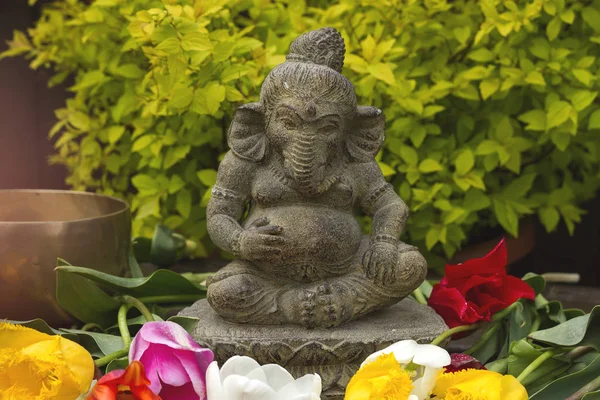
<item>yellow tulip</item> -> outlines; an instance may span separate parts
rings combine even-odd
[[[514,376],[501,374],[493,371],[483,370],[468,369],[452,373],[445,373],[438,377],[433,393],[437,398],[447,400],[528,400],[528,395],[526,390],[523,386]]]
[[[0,400],[72,400],[89,390],[94,374],[94,363],[90,354],[80,345],[58,335],[51,336],[29,328],[0,321]]]
[[[358,372],[351,379],[346,389],[345,400],[407,400],[413,387],[411,376],[400,366],[393,353],[389,353],[378,356],[374,361],[362,366]]]

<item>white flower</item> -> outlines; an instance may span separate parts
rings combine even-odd
[[[396,359],[404,369],[410,372],[414,369],[413,383],[414,387],[408,400],[419,400],[428,399],[430,394],[434,387],[437,376],[440,370],[451,363],[451,359],[449,353],[444,349],[436,345],[424,344],[419,344],[412,340],[406,340],[395,343],[384,349],[370,355],[363,363],[361,367],[376,360],[380,355],[393,353]]]
[[[320,375],[316,374],[309,374],[295,380],[288,371],[276,364],[269,364],[261,366],[251,358],[243,356],[234,356],[225,362],[220,371],[216,361],[212,362],[207,369],[206,378],[208,400],[319,400],[322,388]]]

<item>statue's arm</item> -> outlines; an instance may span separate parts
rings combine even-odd
[[[377,163],[373,161],[359,165],[357,172],[360,177],[359,182],[360,204],[363,211],[373,220],[372,229],[372,239],[379,241],[390,241],[394,242],[398,240],[404,228],[407,219],[409,215],[409,210],[406,204],[396,193],[392,185],[386,182],[384,177]]]
[[[216,183],[212,190],[211,198],[207,206],[207,229],[212,240],[220,249],[239,255],[239,243],[243,229],[240,224],[247,204],[250,198],[250,189],[254,174],[255,164],[241,159],[229,151],[220,164]]]

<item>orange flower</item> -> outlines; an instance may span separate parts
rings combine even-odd
[[[146,377],[143,365],[138,361],[134,361],[124,370],[116,370],[112,371],[101,378],[94,387],[86,399],[87,400],[116,400],[124,397],[133,400],[162,400],[159,396],[153,393],[147,386],[151,383]]]

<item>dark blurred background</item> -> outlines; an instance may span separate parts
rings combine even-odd
[[[53,151],[53,146],[46,137],[55,120],[53,110],[62,106],[67,95],[63,87],[48,89],[46,83],[51,74],[43,70],[33,71],[28,68],[28,61],[22,58],[0,60],[0,189],[15,188],[64,189],[65,170],[59,166],[48,166],[47,158]],[[580,286],[600,286],[600,275],[598,271],[600,264],[600,197],[583,206],[588,212],[572,238],[562,224],[556,233],[548,235],[540,225],[536,225],[537,241],[533,251],[511,267],[511,273],[521,275],[527,272],[577,272],[581,274]],[[12,38],[13,29],[23,30],[31,26],[38,17],[40,5],[49,0],[39,2],[35,7],[28,7],[26,0],[1,0],[0,5],[0,51],[7,49],[5,42]],[[561,296],[577,295],[595,304],[600,304],[600,298],[595,291],[587,292],[584,287],[560,286]]]

